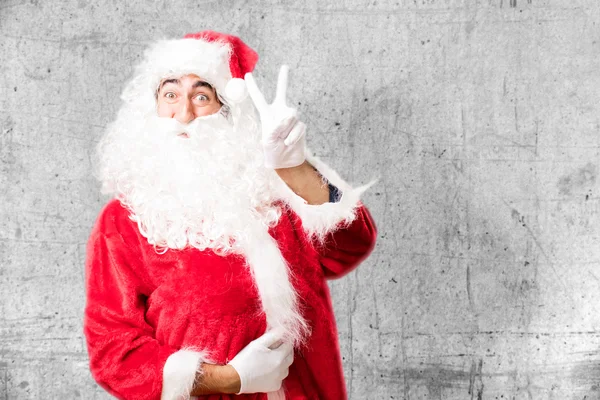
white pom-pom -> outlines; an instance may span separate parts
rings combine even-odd
[[[225,98],[234,103],[239,103],[245,99],[248,94],[245,81],[239,78],[232,78],[227,84],[225,88]]]

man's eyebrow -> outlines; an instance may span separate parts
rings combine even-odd
[[[157,91],[158,92],[160,91],[165,84],[169,83],[173,83],[179,85],[180,83],[179,79],[174,79],[175,78],[171,79],[167,79],[162,82],[159,87]]]
[[[205,87],[206,87],[210,89],[214,90],[212,86],[207,82],[201,80],[197,80],[193,85],[192,88]]]
[[[180,85],[180,80],[175,78],[170,78],[172,79],[166,79],[162,81],[157,91],[156,90],[156,95],[157,97],[159,93],[166,84],[171,83],[178,85]],[[207,82],[201,80],[197,80],[192,86],[193,89],[200,87],[206,87],[214,91],[214,89],[212,85]]]

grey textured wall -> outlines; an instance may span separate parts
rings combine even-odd
[[[89,164],[96,142],[119,107],[119,94],[148,42],[208,28],[238,34],[262,54],[257,73],[261,85],[272,92],[279,64],[290,63],[290,98],[297,103],[309,127],[309,146],[351,182],[363,183],[378,175],[381,182],[364,197],[378,223],[380,238],[374,254],[355,273],[331,284],[351,399],[600,399],[600,234],[599,148],[600,144],[600,3],[595,0],[383,0],[326,2],[314,0],[285,4],[275,1],[80,1],[0,0],[0,399],[104,399],[109,397],[90,378],[82,330],[84,251],[88,233],[103,202]]]

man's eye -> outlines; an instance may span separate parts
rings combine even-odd
[[[164,97],[168,99],[175,99],[176,96],[175,95],[173,92],[169,92],[165,93]]]
[[[207,96],[203,94],[197,94],[195,98],[200,101],[205,101],[209,100]]]

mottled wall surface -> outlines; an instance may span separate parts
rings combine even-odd
[[[48,1],[0,0],[0,399],[109,399],[90,377],[82,328],[84,256],[86,238],[104,199],[91,172],[91,156],[102,131],[119,110],[119,94],[148,42],[206,28],[239,34],[263,56],[256,72],[261,85],[272,92],[279,64],[291,65],[289,97],[298,105],[309,128],[309,146],[351,182],[362,183],[377,175],[381,181],[364,198],[379,225],[380,238],[373,256],[346,278],[331,283],[350,398],[356,399],[600,399],[600,192],[598,187],[600,132],[600,3],[592,0],[410,0],[278,2],[274,1]]]

